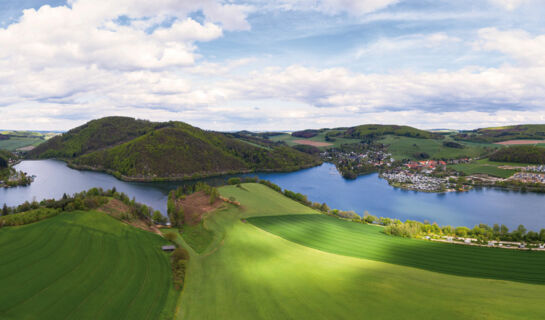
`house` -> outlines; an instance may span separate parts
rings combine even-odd
[[[173,251],[177,248],[173,245],[165,245],[167,246],[162,246],[162,250],[164,251],[171,252],[169,251]]]
[[[488,241],[488,246],[494,246],[495,242],[493,241]]]

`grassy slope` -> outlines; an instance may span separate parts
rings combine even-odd
[[[172,286],[170,267],[167,255],[159,249],[166,241],[156,235],[123,224],[100,212],[76,212],[65,214],[36,223],[20,227],[0,228],[0,279],[2,286],[0,293],[0,318],[9,319],[159,319],[167,315],[172,309],[164,311],[166,305],[171,305],[176,296]]]
[[[296,145],[295,140],[308,140],[320,142],[329,143],[333,146],[319,147],[321,149],[326,149],[334,147],[339,147],[343,144],[357,143],[361,140],[357,139],[353,139],[338,137],[334,137],[335,141],[329,142],[325,140],[325,136],[328,131],[324,131],[313,137],[307,139],[299,137],[295,137],[289,134],[284,134],[270,137],[270,140],[275,141],[283,141],[290,146]]]
[[[545,255],[541,252],[531,252],[448,244],[389,236],[382,233],[382,227],[354,223],[323,215],[293,216],[294,215],[263,217],[250,218],[249,222],[265,230],[288,240],[313,248],[337,254],[362,258],[419,268],[432,271],[458,275],[545,284],[545,273],[542,268],[545,263]]]
[[[220,192],[225,196],[233,196],[244,205],[243,209],[232,208],[212,214],[205,221],[207,227],[214,231],[216,236],[213,245],[201,255],[197,255],[191,249],[192,257],[179,307],[178,319],[347,319],[374,318],[477,319],[543,318],[545,312],[540,303],[545,296],[545,286],[505,281],[461,277],[432,272],[414,268],[338,255],[312,249],[275,236],[239,219],[247,217],[286,214],[302,214],[315,212],[260,185],[245,184],[246,191],[232,186],[220,188]]]
[[[453,169],[459,172],[461,172],[467,175],[478,174],[484,174],[495,177],[502,178],[507,178],[512,176],[516,171],[511,169],[503,169],[493,165],[474,163],[468,164],[459,164],[449,165],[448,167]]]
[[[399,136],[388,135],[378,141],[389,146],[387,151],[391,152],[393,157],[398,160],[405,159],[416,159],[414,155],[420,153],[425,153],[429,154],[431,159],[453,159],[467,157],[476,157],[481,155],[487,153],[487,149],[490,150],[500,148],[492,144],[481,144],[462,142],[461,143],[466,147],[462,149],[445,147],[442,142],[451,141],[447,138],[441,140],[414,138]]]

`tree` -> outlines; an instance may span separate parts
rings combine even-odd
[[[166,222],[166,218],[162,215],[160,211],[157,210],[153,212],[152,220],[157,224],[162,224]]]
[[[539,238],[541,241],[545,241],[545,229],[541,229],[539,233]]]
[[[520,234],[521,237],[525,235],[527,231],[527,230],[522,224],[518,226],[516,232]]]
[[[2,216],[5,216],[9,214],[9,210],[5,202],[2,209]]]
[[[508,227],[502,224],[500,227],[500,235],[504,236],[508,234],[509,232],[509,231]]]

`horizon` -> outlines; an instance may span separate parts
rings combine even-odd
[[[450,128],[461,130],[529,123],[545,123],[545,59],[545,28],[542,23],[545,7],[539,0],[417,1],[400,0],[356,1],[321,0],[313,1],[210,0],[197,3],[163,0],[150,4],[143,0],[113,3],[103,0],[27,0],[0,3],[0,45],[4,49],[0,56],[0,127],[17,130],[65,131],[101,117],[123,114],[154,121],[182,121],[207,130],[224,131],[240,130],[263,131],[347,127],[368,123],[407,125],[423,129]]]

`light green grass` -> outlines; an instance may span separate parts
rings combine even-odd
[[[288,214],[306,214],[315,212],[263,186],[255,184],[243,184],[247,191],[231,186],[219,189],[223,196],[233,196],[242,203],[242,208],[231,207],[211,214],[205,221],[205,225],[215,232],[214,243],[200,255],[192,254],[184,288],[176,319],[437,319],[540,319],[545,317],[541,302],[545,296],[545,286],[508,281],[483,279],[450,275],[405,266],[334,254],[300,245],[265,231],[241,220],[249,217]],[[355,246],[359,243],[348,243]]]
[[[203,222],[193,226],[187,225],[182,226],[182,235],[184,240],[192,249],[198,253],[202,253],[205,249],[206,250],[213,240],[214,236],[213,232],[204,227]]]
[[[284,134],[270,137],[270,140],[275,141],[284,141],[288,146],[293,146],[298,144],[293,141],[298,140],[308,140],[327,143],[331,143],[331,146],[317,147],[320,149],[326,149],[334,147],[339,147],[343,144],[350,144],[357,143],[361,140],[357,139],[351,139],[339,137],[333,137],[336,141],[326,141],[325,138],[327,131],[324,131],[315,136],[311,138],[307,138],[295,137],[290,134]],[[334,131],[336,130],[331,130]]]
[[[0,228],[0,319],[164,319],[173,313],[174,302],[177,296],[173,288],[168,256],[159,248],[167,242],[157,235],[128,226],[102,213],[96,212],[75,212],[60,215],[43,221],[19,227]]]
[[[545,284],[545,272],[542,267],[545,263],[545,254],[541,252],[534,252],[449,244],[390,236],[382,233],[382,227],[349,222],[325,215],[310,215],[302,216],[287,215],[283,216],[257,217],[247,220],[251,223],[269,232],[291,241],[316,249],[332,253],[414,267],[437,272],[457,275]]]
[[[462,144],[466,147],[462,149],[445,147],[442,142],[451,141],[448,137],[444,140],[426,139],[412,138],[408,137],[388,135],[378,141],[388,146],[388,150],[396,160],[407,159],[415,160],[416,159],[415,155],[421,153],[427,153],[431,159],[454,159],[467,157],[472,158],[485,154],[491,150],[499,148],[499,146],[491,144],[481,144],[455,141],[458,143]]]
[[[467,175],[478,174],[486,174],[495,177],[503,178],[507,178],[513,175],[517,171],[515,170],[498,168],[498,166],[484,164],[472,163],[467,164],[461,164],[449,165],[448,167],[453,169],[459,172],[462,172]]]
[[[15,151],[20,148],[30,146],[36,146],[44,142],[44,140],[37,138],[22,138],[16,137],[18,138],[12,138],[8,140],[0,140],[0,149],[2,149],[10,151]]]

